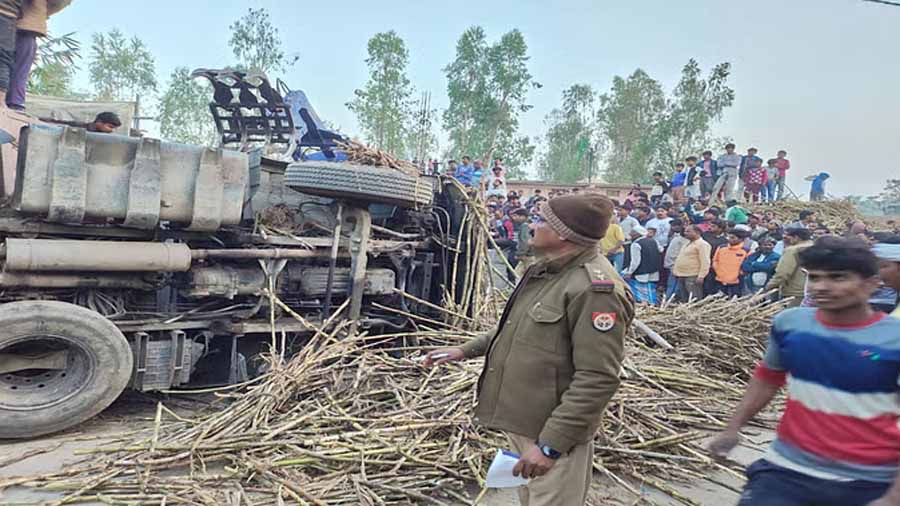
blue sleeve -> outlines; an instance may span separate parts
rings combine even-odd
[[[767,346],[762,363],[769,369],[777,371],[784,371],[786,367],[782,360],[781,347],[783,332],[780,328],[779,321],[781,314],[778,314],[773,320],[769,335]]]
[[[743,261],[741,265],[740,270],[746,273],[755,272],[753,268],[754,263],[753,260],[758,255],[754,254],[749,256]]]
[[[765,264],[765,271],[773,274],[781,257],[781,256],[776,253],[771,253],[767,258]]]

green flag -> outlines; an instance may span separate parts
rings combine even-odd
[[[587,137],[582,137],[579,141],[577,148],[577,153],[578,153],[577,157],[578,161],[581,161],[583,157],[589,146],[589,142]]]

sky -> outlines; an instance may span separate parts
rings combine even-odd
[[[670,90],[678,80],[682,66],[692,57],[706,70],[723,60],[732,63],[730,83],[737,95],[734,103],[712,134],[732,137],[741,152],[754,145],[765,160],[785,148],[792,165],[787,184],[798,193],[809,193],[804,177],[824,170],[832,175],[827,191],[835,195],[879,193],[888,177],[900,177],[900,157],[883,155],[900,145],[900,8],[854,0],[759,0],[752,2],[727,2],[707,0],[563,0],[552,2],[528,0],[380,1],[303,2],[284,0],[217,1],[211,0],[77,0],[49,21],[52,34],[75,32],[88,55],[91,34],[117,28],[128,35],[140,37],[155,54],[161,84],[177,66],[217,68],[233,63],[227,26],[252,7],[267,7],[280,33],[286,53],[299,55],[299,62],[281,76],[292,88],[304,89],[318,112],[348,134],[358,134],[357,121],[344,105],[366,81],[366,41],[377,32],[395,30],[405,41],[411,57],[406,73],[418,90],[431,90],[433,104],[442,110],[447,105],[444,66],[453,60],[457,38],[468,26],[481,25],[492,41],[513,28],[522,31],[529,46],[530,70],[542,87],[529,93],[528,100],[534,107],[520,118],[522,133],[535,137],[545,133],[544,116],[560,103],[562,91],[574,83],[588,83],[601,92],[609,89],[614,75],[626,76],[640,67]],[[84,59],[75,86],[90,89]],[[718,154],[721,147],[709,147]]]

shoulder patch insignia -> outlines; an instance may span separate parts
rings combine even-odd
[[[607,332],[615,326],[616,320],[616,313],[610,312],[592,312],[592,324],[595,329],[601,332]]]
[[[585,267],[591,282],[591,290],[595,292],[610,293],[614,291],[615,287],[615,283],[605,274],[603,270],[586,263]]]
[[[612,280],[592,280],[591,285],[591,290],[595,292],[608,293],[614,292],[615,284]]]

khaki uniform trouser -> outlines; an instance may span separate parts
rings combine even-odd
[[[593,476],[593,440],[576,446],[569,452],[559,458],[547,474],[531,480],[528,484],[518,488],[519,499],[522,506],[583,506],[586,502]],[[507,434],[514,450],[521,455],[534,445],[534,439],[514,434]]]

